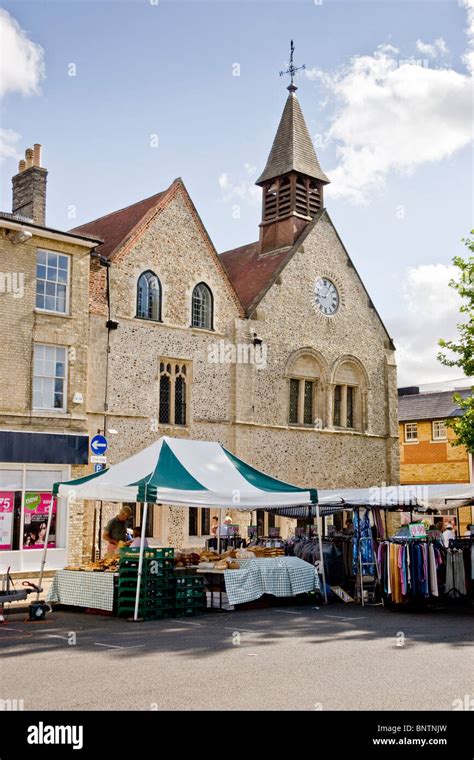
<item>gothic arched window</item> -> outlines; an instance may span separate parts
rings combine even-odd
[[[157,276],[152,271],[146,271],[140,275],[138,282],[137,293],[137,317],[155,321],[161,321],[161,285]]]
[[[210,289],[205,283],[201,282],[194,289],[192,295],[192,311],[191,326],[204,329],[213,330],[213,297]]]

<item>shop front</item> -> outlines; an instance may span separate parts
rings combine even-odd
[[[40,569],[54,482],[70,478],[74,474],[79,475],[82,469],[76,465],[87,465],[88,449],[88,437],[80,435],[56,434],[8,431],[0,431],[0,574],[20,572],[37,573]],[[48,546],[46,569],[57,569],[67,565],[69,522],[67,498],[54,499]]]

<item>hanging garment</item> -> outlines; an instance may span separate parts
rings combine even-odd
[[[445,593],[449,596],[455,597],[459,595],[466,595],[467,591],[463,555],[462,550],[454,549],[448,549],[446,555],[446,580]]]
[[[430,591],[433,596],[439,596],[437,577],[437,565],[435,553],[435,548],[432,543],[428,546],[429,562],[429,571],[430,587]]]

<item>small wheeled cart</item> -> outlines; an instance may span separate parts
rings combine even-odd
[[[5,603],[19,601],[27,599],[30,594],[37,593],[37,601],[32,603],[29,608],[29,616],[30,620],[36,620],[44,618],[45,614],[49,607],[42,602],[38,600],[39,594],[43,589],[28,581],[23,581],[21,589],[15,589],[14,583],[10,573],[10,567],[3,577],[0,592],[0,624],[5,623],[4,612],[4,607]]]

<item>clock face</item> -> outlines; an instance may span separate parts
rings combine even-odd
[[[338,308],[340,300],[337,288],[332,281],[326,278],[319,278],[315,285],[314,298],[316,304],[322,313],[326,315],[334,315]]]

